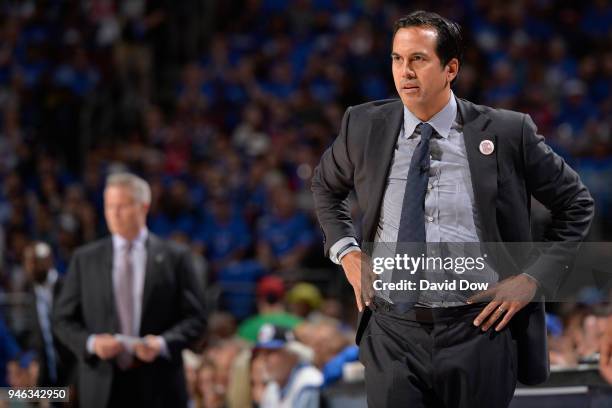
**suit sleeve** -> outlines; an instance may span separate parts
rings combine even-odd
[[[55,302],[53,309],[53,330],[55,335],[73,354],[79,358],[84,358],[89,356],[86,350],[87,339],[89,334],[85,327],[82,314],[81,275],[80,257],[78,253],[73,256],[61,289]]]
[[[355,185],[353,180],[354,166],[350,159],[348,149],[348,127],[350,118],[351,108],[349,107],[344,115],[339,135],[332,144],[324,153],[318,165],[315,169],[311,187],[315,204],[315,211],[324,234],[324,249],[326,256],[329,256],[329,251],[332,245],[343,238],[356,236],[351,217],[348,199],[348,195]]]
[[[203,301],[204,296],[203,291],[203,284],[197,275],[194,267],[191,253],[187,249],[178,254],[176,267],[180,296],[178,310],[180,317],[179,321],[169,329],[161,334],[166,343],[171,359],[180,359],[182,350],[193,345],[203,334],[205,329],[206,323]]]
[[[537,134],[537,128],[529,115],[525,115],[522,128],[524,163],[526,171],[526,180],[528,191],[540,202],[549,209],[551,216],[551,223],[545,234],[544,240],[557,243],[550,246],[525,272],[538,280],[546,295],[553,296],[558,290],[566,275],[571,269],[572,257],[576,252],[580,243],[587,235],[594,214],[594,202],[587,188],[581,181],[577,173],[567,165],[563,159],[552,151],[550,147],[545,144],[543,136]]]

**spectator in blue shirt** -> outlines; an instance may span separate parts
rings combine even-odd
[[[203,252],[207,259],[211,264],[212,270],[218,271],[229,265],[230,263],[239,261],[243,259],[251,242],[251,237],[247,226],[240,213],[234,209],[232,203],[225,197],[217,197],[212,199],[210,207],[210,214],[202,227],[196,234],[195,241],[200,242],[203,246]]]
[[[304,213],[296,209],[294,196],[287,188],[280,187],[272,192],[272,213],[262,219],[258,229],[257,240],[258,238],[257,252],[258,258],[263,265],[269,268],[285,270],[297,267],[305,256],[313,241],[314,236],[312,225]]]

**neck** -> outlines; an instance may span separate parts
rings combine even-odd
[[[119,234],[122,238],[128,241],[134,241],[139,236],[142,229],[142,227],[134,231],[130,231],[125,233],[126,234]]]

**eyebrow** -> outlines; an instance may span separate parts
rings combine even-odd
[[[417,52],[413,52],[409,54],[409,58],[411,56],[417,56],[415,55],[426,57],[428,56],[428,54],[424,52],[418,51]],[[392,52],[390,56],[392,57],[395,56],[401,56],[400,54],[396,52]]]

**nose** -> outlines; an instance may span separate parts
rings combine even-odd
[[[416,75],[414,70],[413,70],[411,65],[409,61],[406,61],[403,66],[402,69],[402,76],[409,79],[415,78]]]
[[[120,216],[120,209],[117,207],[112,207],[110,208],[109,209],[109,216],[113,218],[114,219],[118,219]]]

